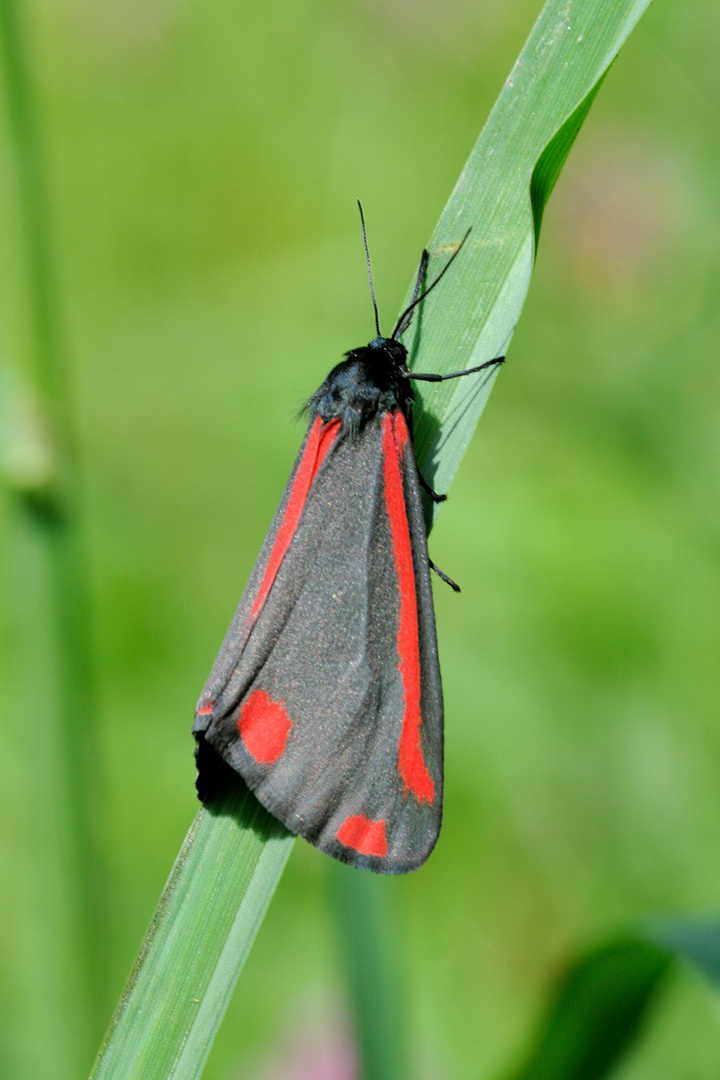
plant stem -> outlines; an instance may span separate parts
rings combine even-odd
[[[57,674],[51,689],[54,700],[47,704],[47,714],[57,717],[55,774],[48,785],[58,804],[51,809],[59,829],[65,906],[71,922],[57,930],[72,938],[72,947],[61,950],[75,969],[66,974],[84,1006],[86,1037],[91,1039],[105,1009],[103,986],[104,935],[102,931],[101,874],[93,823],[97,818],[98,753],[96,723],[96,702],[85,553],[79,517],[77,443],[69,367],[63,339],[52,256],[41,146],[36,123],[37,113],[23,38],[22,13],[16,0],[0,0],[0,54],[5,74],[8,114],[14,145],[14,163],[31,346],[26,369],[34,406],[50,449],[44,474],[14,485],[24,529],[30,529],[38,541],[46,571],[47,591],[44,616],[50,623],[51,657],[31,643],[31,661],[39,670],[54,669]]]
[[[329,866],[331,894],[344,955],[347,981],[363,1080],[408,1080],[411,1074],[404,1010],[408,994],[398,963],[400,948],[389,905],[388,879],[334,863]]]

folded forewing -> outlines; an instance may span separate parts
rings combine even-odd
[[[397,411],[377,416],[352,440],[343,437],[336,422],[311,424],[284,496],[198,707],[195,728],[244,778],[263,804],[293,831],[342,861],[386,872],[405,872],[423,863],[433,846],[440,826],[442,795],[442,701],[423,515],[416,467],[404,417]]]

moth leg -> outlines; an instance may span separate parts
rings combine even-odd
[[[424,478],[422,474],[418,470],[418,475],[421,487],[435,503],[440,503],[447,500],[447,495],[436,493]]]
[[[426,275],[429,258],[429,253],[425,248],[422,253],[417,275],[411,299],[411,305],[414,305],[416,302]]]
[[[434,564],[432,560],[428,559],[429,567],[446,583],[456,592],[460,592],[460,586]]]
[[[493,359],[477,366],[471,368],[445,374],[433,373],[418,373],[410,371],[404,371],[405,378],[433,382],[440,382],[465,376],[504,363],[505,356]]]

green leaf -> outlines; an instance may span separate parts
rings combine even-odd
[[[95,823],[102,805],[101,758],[98,747],[97,708],[86,545],[80,508],[77,439],[68,357],[62,324],[52,245],[44,150],[34,89],[33,59],[26,43],[28,10],[19,0],[0,0],[0,68],[8,120],[8,153],[13,171],[21,253],[18,263],[28,315],[27,338],[24,344],[22,389],[2,412],[5,483],[15,493],[13,531],[23,553],[20,565],[29,572],[21,587],[25,597],[42,593],[42,602],[25,606],[33,642],[25,652],[29,680],[46,679],[39,691],[47,720],[48,766],[35,780],[53,802],[50,814],[56,826],[54,841],[63,869],[52,927],[58,953],[67,957],[61,977],[68,992],[54,1010],[67,1034],[68,1067],[74,1074],[92,1048],[92,1030],[100,1030],[106,1006],[108,917],[102,899],[108,891]],[[61,1050],[53,1056],[57,1076],[65,1073]],[[83,738],[77,738],[77,716],[83,717]]]
[[[650,0],[549,0],[513,68],[434,231],[430,246],[430,277],[472,227],[470,238],[443,283],[426,298],[422,312],[404,339],[416,370],[447,372],[477,365],[507,352],[530,282],[542,213],[563,164],[613,59],[648,5]],[[446,492],[471,438],[499,371],[492,369],[486,374],[420,388],[422,405],[415,432],[417,459],[433,489]]]
[[[416,369],[445,372],[481,363],[506,351],[529,285],[542,210],[568,152],[610,63],[650,0],[548,0],[449,199],[429,247],[437,271],[471,225],[472,235],[452,271],[424,302],[406,339]],[[198,1077],[243,962],[289,852],[292,840],[246,793],[237,807],[228,794],[223,805],[199,815],[166,888],[136,969],[104,1045],[93,1076],[123,1080]],[[495,368],[483,376],[457,380],[421,390],[415,439],[419,463],[436,490],[446,491],[469,442],[497,373]]]
[[[648,927],[587,953],[572,965],[557,986],[531,1053],[521,1069],[512,1073],[511,1080],[599,1080],[612,1074],[640,1035],[654,999],[673,963],[678,960],[693,967],[714,986],[720,985],[720,920],[656,920]]]
[[[334,902],[341,945],[347,967],[350,997],[364,1080],[408,1080],[412,1075],[405,1010],[407,1002],[403,987],[398,938],[399,927],[394,918],[384,880],[376,875],[356,871],[339,863],[330,866],[331,898]]]
[[[643,939],[629,938],[602,947],[581,958],[569,971],[558,988],[534,1050],[525,1065],[512,1075],[512,1080],[599,1080],[608,1075],[634,1041],[657,989],[671,962],[668,952]]]
[[[294,839],[239,782],[227,786],[197,814],[173,868],[139,956],[91,1076],[111,1080],[199,1076],[241,970],[290,853]]]

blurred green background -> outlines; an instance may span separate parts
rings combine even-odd
[[[427,866],[408,878],[384,882],[395,916],[414,1058],[419,1080],[467,1080],[500,1073],[520,1054],[552,974],[568,952],[648,914],[712,913],[720,904],[720,509],[719,340],[720,9],[714,0],[653,5],[612,68],[548,206],[532,289],[504,371],[430,542],[434,560],[464,586],[460,597],[439,585],[436,600],[446,700],[446,812],[441,841]],[[45,149],[55,257],[78,412],[100,714],[101,837],[109,878],[108,1019],[196,806],[190,725],[194,706],[281,493],[303,431],[292,417],[343,351],[374,336],[354,198],[365,201],[383,327],[390,326],[420,252],[540,7],[539,0],[280,2],[33,0],[22,9]],[[55,1031],[52,1008],[65,992],[53,923],[61,870],[47,787],[53,751],[32,666],[37,644],[24,541],[10,497],[0,503],[3,561],[0,686],[4,717],[0,777],[0,1048],[22,1076],[34,1076]],[[205,1070],[208,1080],[349,1080],[346,999],[326,859],[298,842]],[[656,1023],[621,1072],[623,1080],[716,1077],[720,1068],[717,1002],[688,974],[662,1002]],[[0,353],[6,414],[22,399],[29,334],[12,148],[5,109],[0,111]]]

